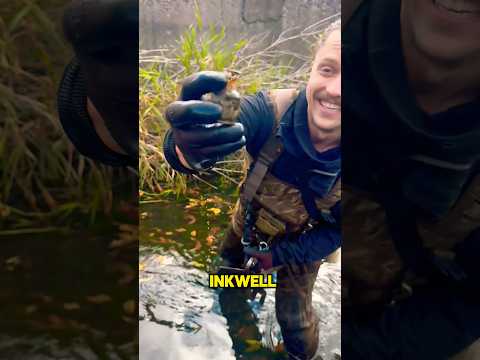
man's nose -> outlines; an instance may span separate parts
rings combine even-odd
[[[336,76],[335,78],[331,79],[332,80],[328,82],[326,89],[330,97],[341,97],[341,76]]]

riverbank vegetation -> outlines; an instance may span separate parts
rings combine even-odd
[[[213,187],[238,183],[243,173],[242,166],[242,154],[238,154],[219,163],[212,171],[215,176],[186,176],[173,171],[165,161],[162,151],[163,137],[168,126],[164,116],[165,107],[177,98],[180,88],[181,80],[193,73],[204,70],[212,70],[216,71],[233,70],[240,73],[239,79],[236,84],[237,90],[243,95],[253,94],[263,89],[302,87],[308,78],[312,59],[310,53],[303,54],[290,50],[292,44],[304,43],[308,46],[314,43],[332,19],[324,19],[304,29],[291,29],[268,41],[268,34],[264,34],[248,39],[241,39],[234,42],[224,26],[204,25],[201,15],[197,9],[195,22],[184,31],[176,45],[154,50],[144,50],[140,52],[140,158],[139,162],[141,198],[146,202],[164,194],[185,195],[190,187],[199,182],[207,183]],[[259,49],[258,44],[268,44]]]

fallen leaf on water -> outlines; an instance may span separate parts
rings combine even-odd
[[[186,214],[184,217],[188,225],[194,225],[192,224],[196,223],[196,219],[195,216],[194,216],[190,214]]]
[[[195,246],[191,249],[196,252],[200,250],[202,246],[201,242],[198,239],[195,243]]]
[[[198,201],[200,200],[190,198],[189,200],[188,198],[189,202],[185,207],[185,209],[189,209],[192,208],[197,207],[197,206],[202,204],[202,201]]]
[[[153,276],[149,276],[151,277],[147,277],[141,278],[139,279],[139,283],[142,283],[147,282],[153,279]]]
[[[65,320],[60,317],[56,315],[49,315],[48,318],[48,320],[52,328],[61,329],[61,328],[65,328]]]
[[[31,314],[37,311],[38,307],[35,305],[30,305],[25,308],[25,313],[27,314]]]
[[[215,235],[219,233],[221,230],[221,228],[217,226],[215,226],[211,228],[210,231],[211,235]]]
[[[133,315],[135,313],[136,309],[136,305],[135,300],[131,299],[123,303],[123,311],[129,315]]]
[[[6,269],[9,271],[15,271],[19,265],[20,266],[22,263],[22,261],[20,257],[19,256],[15,256],[5,260]]]
[[[246,339],[245,342],[247,346],[245,350],[247,353],[255,352],[261,349],[262,345],[261,346],[261,341],[256,340],[252,339]]]
[[[72,310],[76,310],[80,309],[80,305],[78,303],[74,302],[69,302],[71,303],[64,303],[63,305],[64,309],[69,311]]]
[[[165,244],[173,242],[171,241],[173,240],[162,237],[159,237],[159,239],[157,241],[162,244]]]
[[[208,237],[207,235],[206,241],[208,246],[211,246],[215,241],[215,237],[213,235],[209,235]]]
[[[190,264],[191,266],[199,269],[203,269],[205,266],[205,265],[196,261],[191,261]]]
[[[136,322],[136,320],[131,317],[123,316],[122,315],[122,320],[126,322],[127,323],[132,324]]]
[[[209,211],[214,215],[217,216],[221,213],[221,209],[213,207],[213,208],[206,209]]]
[[[89,327],[87,325],[79,322],[75,320],[69,320],[70,327],[74,329],[81,330],[85,330]]]
[[[119,239],[111,241],[109,247],[113,249],[116,248],[126,246],[133,243],[137,242],[137,239],[133,238],[122,238],[124,239]]]
[[[101,304],[109,302],[113,301],[112,300],[110,296],[105,294],[97,294],[99,295],[87,296],[86,295],[86,300],[91,303],[96,304]]]
[[[20,256],[13,256],[15,257],[11,257],[5,260],[5,263],[9,265],[15,265],[13,266],[20,265],[22,261],[21,260]]]
[[[51,296],[40,294],[38,297],[40,298],[42,302],[47,303],[51,303],[53,300]]]

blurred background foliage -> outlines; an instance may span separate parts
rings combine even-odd
[[[79,221],[83,224],[92,224],[99,214],[110,217],[114,206],[112,191],[117,186],[126,186],[127,176],[116,174],[125,171],[101,166],[78,154],[64,135],[57,117],[56,92],[65,66],[72,56],[71,52],[62,35],[61,20],[65,0],[19,0],[2,2],[0,10],[0,234],[49,231],[51,225],[69,226]]]

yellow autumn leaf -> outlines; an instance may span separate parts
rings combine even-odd
[[[15,257],[11,257],[5,260],[5,263],[9,265],[15,265],[13,266],[20,265],[22,262],[20,256],[13,256]]]
[[[153,276],[151,276],[149,277],[139,278],[139,283],[142,283],[147,282],[153,279]]]
[[[176,232],[181,233],[187,231],[185,228],[179,228],[175,230]]]
[[[213,208],[206,209],[208,210],[206,211],[210,211],[213,215],[217,216],[221,213],[221,209],[213,207]]]
[[[143,263],[139,263],[139,271],[143,271],[145,268],[145,264]]]
[[[208,246],[211,246],[215,241],[215,237],[213,235],[209,235],[208,237],[207,235],[206,241]]]
[[[25,313],[30,314],[31,314],[37,311],[38,307],[35,305],[30,305],[25,308]]]
[[[173,232],[169,231],[168,231],[164,233],[166,234],[165,235],[169,236],[173,235]]]
[[[197,232],[198,231],[195,230],[191,231],[190,235],[193,237],[196,237],[197,236]]]
[[[86,300],[91,303],[97,304],[101,304],[109,302],[113,301],[112,300],[110,296],[105,294],[97,294],[99,295],[88,296],[87,295]]]
[[[69,302],[71,303],[65,303],[63,304],[63,308],[68,311],[75,310],[76,310],[80,309],[80,305],[78,303],[74,302]]]
[[[199,269],[203,269],[205,266],[205,265],[196,261],[191,261],[190,264],[191,266]]]
[[[261,341],[256,340],[252,339],[246,339],[245,342],[247,346],[246,347],[245,352],[249,353],[258,351],[260,350],[262,346]]]

